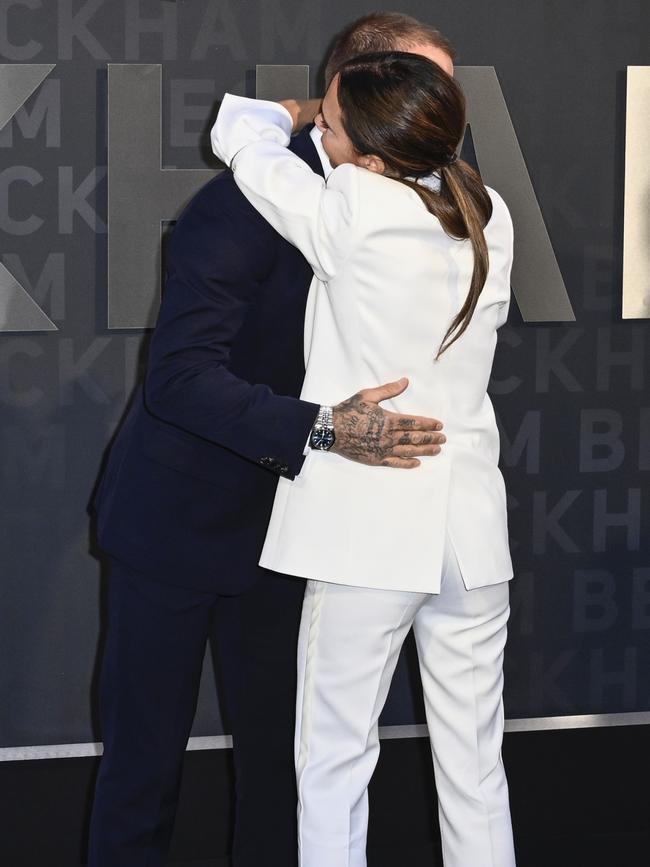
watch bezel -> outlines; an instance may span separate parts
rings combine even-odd
[[[329,428],[324,426],[315,426],[312,430],[310,438],[310,447],[316,450],[327,451],[334,445],[336,437],[333,428]]]

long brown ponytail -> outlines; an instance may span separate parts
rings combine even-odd
[[[489,256],[483,229],[492,213],[492,203],[479,176],[465,161],[457,160],[450,165],[441,169],[441,190],[437,193],[422,185],[408,180],[400,179],[418,193],[431,213],[439,219],[444,229],[451,237],[459,239],[470,239],[474,256],[474,265],[470,287],[464,303],[450,325],[436,354],[436,360],[466,329],[471,319],[487,277],[489,266]]]
[[[342,122],[353,145],[359,154],[373,154],[382,158],[390,176],[409,186],[417,193],[448,235],[458,240],[469,239],[473,248],[474,264],[470,287],[464,303],[450,325],[437,351],[436,359],[463,334],[470,322],[488,274],[489,256],[483,230],[492,213],[492,202],[478,174],[465,162],[455,158],[465,130],[465,100],[459,85],[437,65],[423,56],[405,52],[378,52],[354,57],[339,68],[338,98],[342,113]],[[438,171],[441,179],[440,192],[435,191],[416,180]]]

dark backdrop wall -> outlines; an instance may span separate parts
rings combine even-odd
[[[372,10],[375,3],[335,0],[3,0],[0,9],[0,83],[20,64],[56,64],[0,133],[0,259],[7,271],[0,271],[0,483],[2,491],[0,617],[0,748],[98,741],[92,690],[100,630],[102,577],[86,509],[107,444],[123,412],[146,353],[147,332],[141,328],[110,328],[107,299],[107,64],[162,64],[162,163],[167,168],[213,169],[206,137],[216,102],[226,90],[253,95],[255,64],[309,64],[316,95],[316,73],[332,36],[352,18]],[[557,0],[413,2],[398,7],[438,26],[459,46],[459,65],[495,67],[576,318],[575,323],[525,323],[515,302],[499,343],[491,390],[502,432],[502,464],[510,496],[510,526],[516,572],[506,662],[505,710],[509,718],[650,711],[650,561],[649,542],[650,402],[648,394],[648,319],[621,320],[626,66],[650,64],[650,8],[645,0],[562,2]],[[410,661],[401,664],[383,720],[384,724],[423,722]],[[194,735],[224,734],[211,667],[207,664]],[[132,129],[132,148],[139,148],[138,128]]]

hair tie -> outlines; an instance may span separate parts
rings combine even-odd
[[[447,162],[443,165],[443,168],[447,168],[451,166],[456,162],[458,158],[458,155],[455,151],[449,158]]]

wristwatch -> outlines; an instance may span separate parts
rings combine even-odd
[[[311,432],[309,444],[312,449],[327,451],[334,445],[336,437],[335,436],[333,420],[333,408],[330,406],[321,406],[315,423]]]

